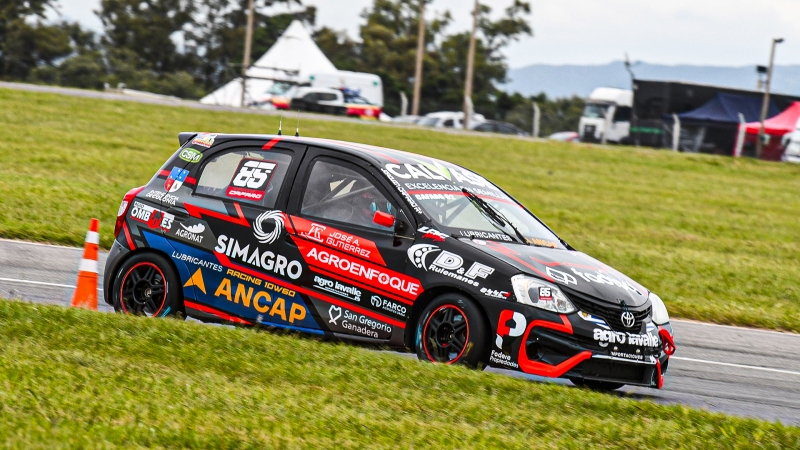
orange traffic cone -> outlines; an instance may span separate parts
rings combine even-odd
[[[97,310],[98,300],[97,292],[98,280],[98,271],[99,223],[98,219],[92,218],[90,222],[90,226],[86,236],[83,258],[80,262],[76,288],[71,303],[72,307],[80,307]]]

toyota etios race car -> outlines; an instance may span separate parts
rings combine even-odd
[[[107,259],[104,300],[121,312],[155,317],[190,316],[203,320],[283,328],[332,337],[412,349],[421,359],[450,364],[461,363],[473,367],[493,366],[548,377],[566,377],[576,383],[609,390],[625,384],[661,387],[674,345],[667,310],[658,296],[614,269],[570,247],[522,205],[486,179],[462,167],[428,157],[378,147],[326,140],[269,136],[180,133],[180,148],[145,186],[128,191],[120,205],[113,247]]]

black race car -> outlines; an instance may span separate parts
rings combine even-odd
[[[107,260],[104,284],[105,301],[124,313],[160,317],[173,315],[209,321],[274,327],[413,350],[423,360],[476,367],[493,366],[548,377],[567,377],[577,384],[609,390],[628,383],[661,388],[674,345],[667,310],[659,297],[623,274],[569,246],[522,205],[488,180],[460,166],[420,155],[366,145],[320,139],[273,136],[180,133],[180,147],[146,185],[127,192],[120,207],[115,230],[116,239]]]

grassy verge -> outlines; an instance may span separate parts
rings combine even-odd
[[[561,143],[457,135],[372,125],[302,120],[301,134],[376,144],[430,155],[465,165],[495,181],[526,204],[574,246],[614,266],[661,295],[674,316],[715,322],[800,331],[800,288],[796,282],[800,267],[800,194],[800,166],[632,148],[605,149]],[[277,118],[0,90],[0,127],[5,130],[0,146],[0,236],[81,245],[89,217],[101,218],[102,246],[110,246],[114,218],[122,195],[130,188],[144,184],[177,146],[177,132],[184,130],[275,133]]]
[[[728,448],[760,446],[767,448],[799,448],[800,429],[756,420],[742,419],[679,406],[665,406],[556,385],[534,383],[501,375],[424,363],[397,355],[291,336],[162,320],[158,321],[49,306],[0,301],[0,446],[24,448],[91,447],[310,448]]]

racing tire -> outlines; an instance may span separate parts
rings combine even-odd
[[[575,385],[579,387],[585,387],[592,390],[599,391],[603,391],[608,392],[616,390],[624,386],[624,384],[604,381],[594,380],[588,380],[576,378],[570,378],[570,381]]]
[[[446,364],[460,364],[473,368],[478,368],[486,365],[487,328],[481,312],[473,302],[464,296],[456,293],[449,293],[439,296],[427,305],[420,315],[416,325],[415,344],[417,356],[420,360]]]
[[[180,318],[184,317],[181,285],[179,277],[168,260],[163,256],[153,253],[141,253],[131,257],[120,266],[116,274],[112,292],[114,308],[116,312],[149,317],[159,317],[176,316]]]

